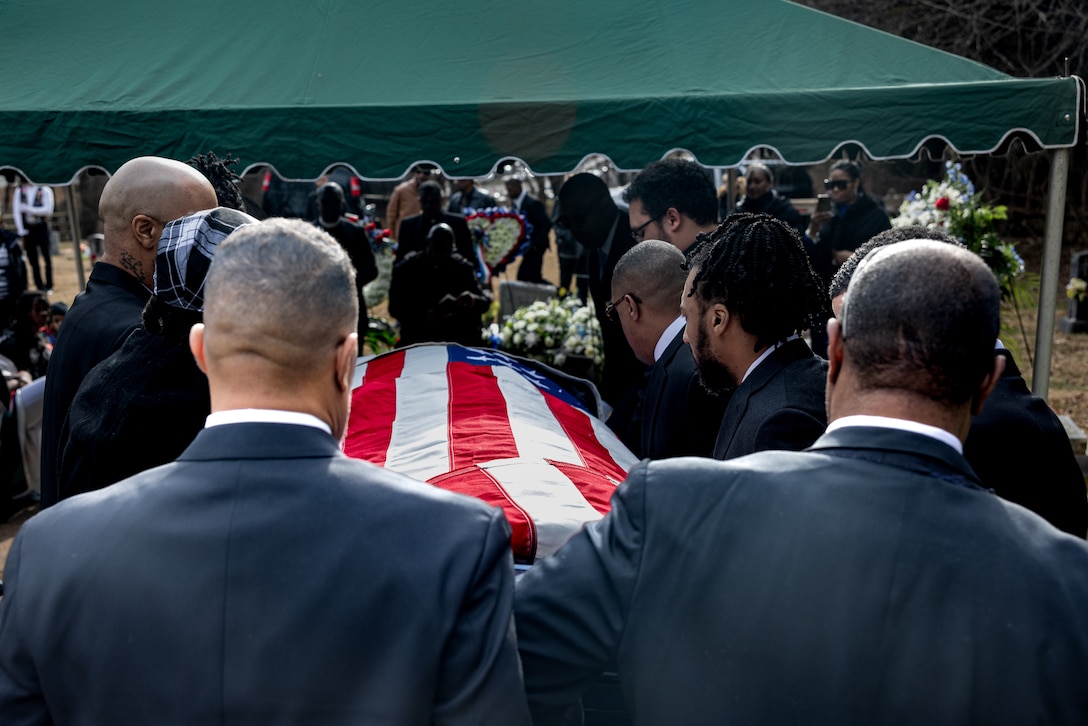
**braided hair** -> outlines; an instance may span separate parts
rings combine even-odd
[[[756,350],[784,340],[791,335],[820,326],[832,315],[827,290],[812,268],[800,239],[793,228],[774,217],[764,214],[738,213],[729,216],[701,245],[688,267],[695,270],[692,288],[685,294],[698,296],[702,308],[715,301],[721,301],[731,313],[737,315],[744,331],[756,336]]]
[[[208,179],[215,191],[219,206],[237,210],[246,211],[246,206],[244,198],[238,186],[242,179],[231,169],[239,160],[228,155],[225,159],[218,158],[214,151],[210,151],[205,154],[199,154],[189,159],[186,163],[199,171]]]

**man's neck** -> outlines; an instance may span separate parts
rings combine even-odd
[[[879,389],[867,391],[854,391],[850,394],[836,386],[836,390],[829,392],[829,420],[833,421],[853,415],[869,415],[908,420],[944,430],[961,441],[965,441],[971,421],[969,403],[954,407],[936,402],[926,397],[901,389]]]
[[[693,249],[697,239],[700,234],[710,234],[717,228],[716,224],[697,226],[692,222],[692,227],[683,235],[683,239],[673,244],[687,256]]]
[[[150,274],[140,275],[137,271],[143,271],[144,267],[138,260],[126,252],[119,257],[115,257],[105,253],[98,259],[98,263],[106,264],[119,270],[135,279],[138,283],[149,290],[153,290],[153,268]]]
[[[677,334],[682,332],[685,324],[685,320],[682,315],[670,320],[666,317],[656,322],[657,336],[653,356],[654,362],[658,361],[675,338]]]

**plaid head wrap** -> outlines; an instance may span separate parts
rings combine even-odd
[[[259,221],[245,213],[225,207],[218,207],[188,215],[166,224],[158,244],[154,277],[154,293],[162,302],[176,308],[201,312],[204,306],[203,290],[209,267],[217,246],[238,228]]]

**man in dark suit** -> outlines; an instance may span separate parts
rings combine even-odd
[[[266,723],[527,724],[511,616],[513,576],[509,528],[501,511],[342,455],[337,443],[345,432],[357,351],[355,277],[346,253],[329,236],[302,220],[271,219],[242,229],[219,247],[206,283],[205,322],[190,333],[193,355],[209,381],[213,409],[205,428],[178,460],[99,491],[68,499],[24,524],[9,555],[0,610],[0,710],[6,723]]]
[[[643,381],[645,367],[635,356],[617,323],[609,319],[605,311],[610,300],[613,271],[619,259],[635,245],[626,214],[616,206],[604,181],[590,173],[579,173],[569,178],[559,191],[560,221],[589,252],[589,288],[603,337],[604,364],[600,393],[605,402],[614,408],[634,410]]]
[[[457,190],[451,195],[446,211],[453,214],[465,215],[465,209],[480,210],[496,206],[492,197],[476,187],[472,178],[456,179],[454,183]]]
[[[734,390],[726,408],[714,448],[714,458],[727,459],[767,449],[801,450],[811,444],[823,431],[827,421],[823,398],[826,362],[814,355],[799,333],[817,325],[831,313],[825,288],[812,270],[795,230],[770,215],[733,214],[710,236],[692,260],[681,305],[686,321],[685,339],[689,342],[704,385],[715,391]]]
[[[104,186],[99,208],[104,230],[104,253],[91,271],[85,291],[76,297],[60,331],[52,355],[44,392],[41,469],[41,500],[43,509],[59,500],[58,480],[64,420],[83,377],[96,365],[118,349],[132,331],[139,327],[142,309],[151,295],[157,244],[165,224],[193,212],[217,207],[217,196],[210,182],[196,169],[177,161],[156,157],[138,157],[121,166]]]
[[[471,263],[454,251],[454,234],[448,225],[438,224],[429,232],[425,251],[410,253],[393,267],[388,298],[389,313],[396,318],[399,325],[398,347],[427,342],[452,342],[467,346],[481,346],[481,317],[491,305],[490,288],[482,288]]]
[[[547,284],[553,284],[542,277],[543,258],[550,245],[549,233],[552,227],[551,220],[542,202],[529,194],[523,187],[522,177],[518,172],[507,176],[504,181],[511,204],[511,209],[521,213],[531,227],[529,234],[529,247],[522,257],[516,278],[520,281]]]
[[[646,240],[630,249],[617,263],[612,280],[611,316],[617,318],[629,344],[640,361],[651,367],[643,399],[634,445],[628,447],[643,457],[656,459],[680,456],[711,456],[728,397],[711,393],[698,381],[698,371],[689,346],[683,341],[684,319],[678,312],[687,274],[684,255],[676,246],[662,240]]]
[[[525,681],[536,725],[553,723],[601,670],[614,661],[635,723],[1088,723],[1088,691],[1082,686],[1088,655],[1088,544],[1059,532],[1033,513],[986,491],[959,452],[972,418],[1001,373],[992,351],[999,324],[999,289],[990,271],[975,255],[938,242],[910,242],[874,254],[849,288],[843,320],[829,322],[828,431],[806,452],[764,452],[725,462],[689,458],[639,464],[617,490],[609,513],[519,579],[515,610]]]
[[[364,287],[378,276],[378,269],[370,241],[365,230],[354,220],[347,217],[347,202],[342,188],[337,182],[326,182],[317,191],[316,198],[318,217],[317,223],[345,249],[356,273],[356,283],[359,312],[358,330],[359,338],[359,354],[363,355],[363,345],[368,330],[369,320],[364,291]]]
[[[998,341],[997,355],[1005,359],[1004,371],[982,409],[973,419],[964,447],[964,455],[983,483],[1001,497],[1032,510],[1061,530],[1082,538],[1088,531],[1088,503],[1084,477],[1063,426],[1047,402],[1031,393],[1011,353]],[[916,226],[889,229],[877,235],[856,250],[836,272],[829,289],[834,312],[838,316],[847,290],[859,264],[872,252],[888,245],[915,239],[931,239],[962,247],[959,242],[945,233]],[[935,298],[934,305],[943,304],[941,298]]]
[[[403,219],[400,224],[400,234],[397,238],[397,247],[395,261],[400,261],[413,251],[425,252],[427,235],[436,224],[447,224],[454,231],[456,251],[469,262],[476,260],[472,235],[463,216],[442,211],[442,189],[436,182],[428,181],[419,185],[419,201],[423,212]]]

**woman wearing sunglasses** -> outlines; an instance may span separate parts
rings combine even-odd
[[[860,167],[853,162],[844,160],[834,164],[824,181],[833,209],[814,214],[810,223],[809,234],[815,242],[815,251],[821,258],[818,262],[814,260],[815,270],[829,281],[831,275],[852,253],[855,249],[875,235],[891,227],[890,219],[885,210],[862,190]]]

